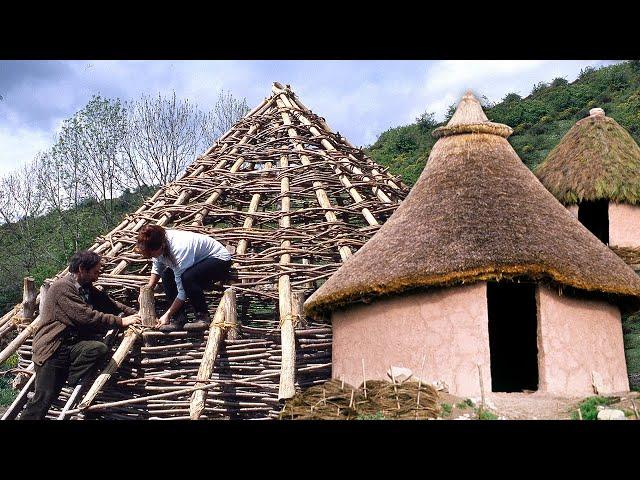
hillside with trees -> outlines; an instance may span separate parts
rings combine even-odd
[[[524,98],[516,93],[508,93],[499,103],[490,103],[483,97],[486,116],[492,121],[507,124],[515,130],[508,140],[525,164],[532,169],[540,163],[576,121],[588,115],[589,108],[600,107],[620,124],[640,143],[640,61],[630,61],[597,69],[589,68],[583,69],[578,78],[570,84],[565,78],[555,78],[548,83],[542,82],[534,85],[530,94]],[[374,144],[365,149],[373,160],[389,168],[390,172],[402,176],[407,185],[413,185],[422,171],[436,139],[432,137],[431,132],[448,121],[455,111],[455,105],[451,105],[444,122],[438,124],[433,113],[425,112],[413,124],[392,128],[382,133]]]

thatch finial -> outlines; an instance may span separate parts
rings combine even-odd
[[[482,106],[471,90],[467,90],[460,101],[455,112],[446,126],[440,127],[434,130],[432,134],[436,138],[453,135],[473,133],[486,133],[500,136],[507,138],[513,131],[509,126],[491,122],[485,114]]]
[[[454,114],[446,126],[452,126],[474,124],[483,123],[489,121],[483,110],[481,105],[470,89],[464,95],[458,105]]]
[[[601,116],[605,116],[605,111],[601,108],[592,108],[591,110],[590,108],[589,115],[592,117]]]

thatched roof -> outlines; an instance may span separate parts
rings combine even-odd
[[[590,116],[580,120],[572,127],[536,170],[536,174],[544,186],[561,202],[566,205],[575,204],[581,201],[603,199],[621,203],[636,204],[640,203],[640,148],[631,135],[612,118],[605,116],[602,109],[597,108],[590,111]]]
[[[522,162],[506,139],[512,130],[508,126],[489,123],[474,95],[466,94],[451,121],[464,117],[466,123],[454,122],[433,132],[440,138],[434,146],[424,170],[406,199],[381,229],[320,288],[304,303],[307,314],[317,315],[349,303],[369,300],[374,297],[434,286],[442,286],[515,276],[543,280],[591,292],[604,292],[618,296],[640,296],[640,279],[628,266],[593,235],[548,192]]]

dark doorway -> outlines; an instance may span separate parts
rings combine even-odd
[[[609,244],[609,229],[608,206],[608,200],[597,200],[595,201],[584,201],[579,204],[578,214],[578,218],[581,223],[605,244]]]
[[[487,291],[490,353],[492,384],[492,392],[516,392],[526,390],[538,390],[537,337],[537,310],[535,296],[536,285],[532,283],[494,282],[487,282]]]

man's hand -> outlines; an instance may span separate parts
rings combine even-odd
[[[122,318],[122,326],[125,328],[130,326],[131,325],[141,322],[141,318],[139,314],[136,314],[125,317]]]
[[[170,316],[167,314],[169,313],[167,310],[167,312],[157,319],[157,322],[155,326],[158,327],[162,325],[166,324],[169,322]]]

